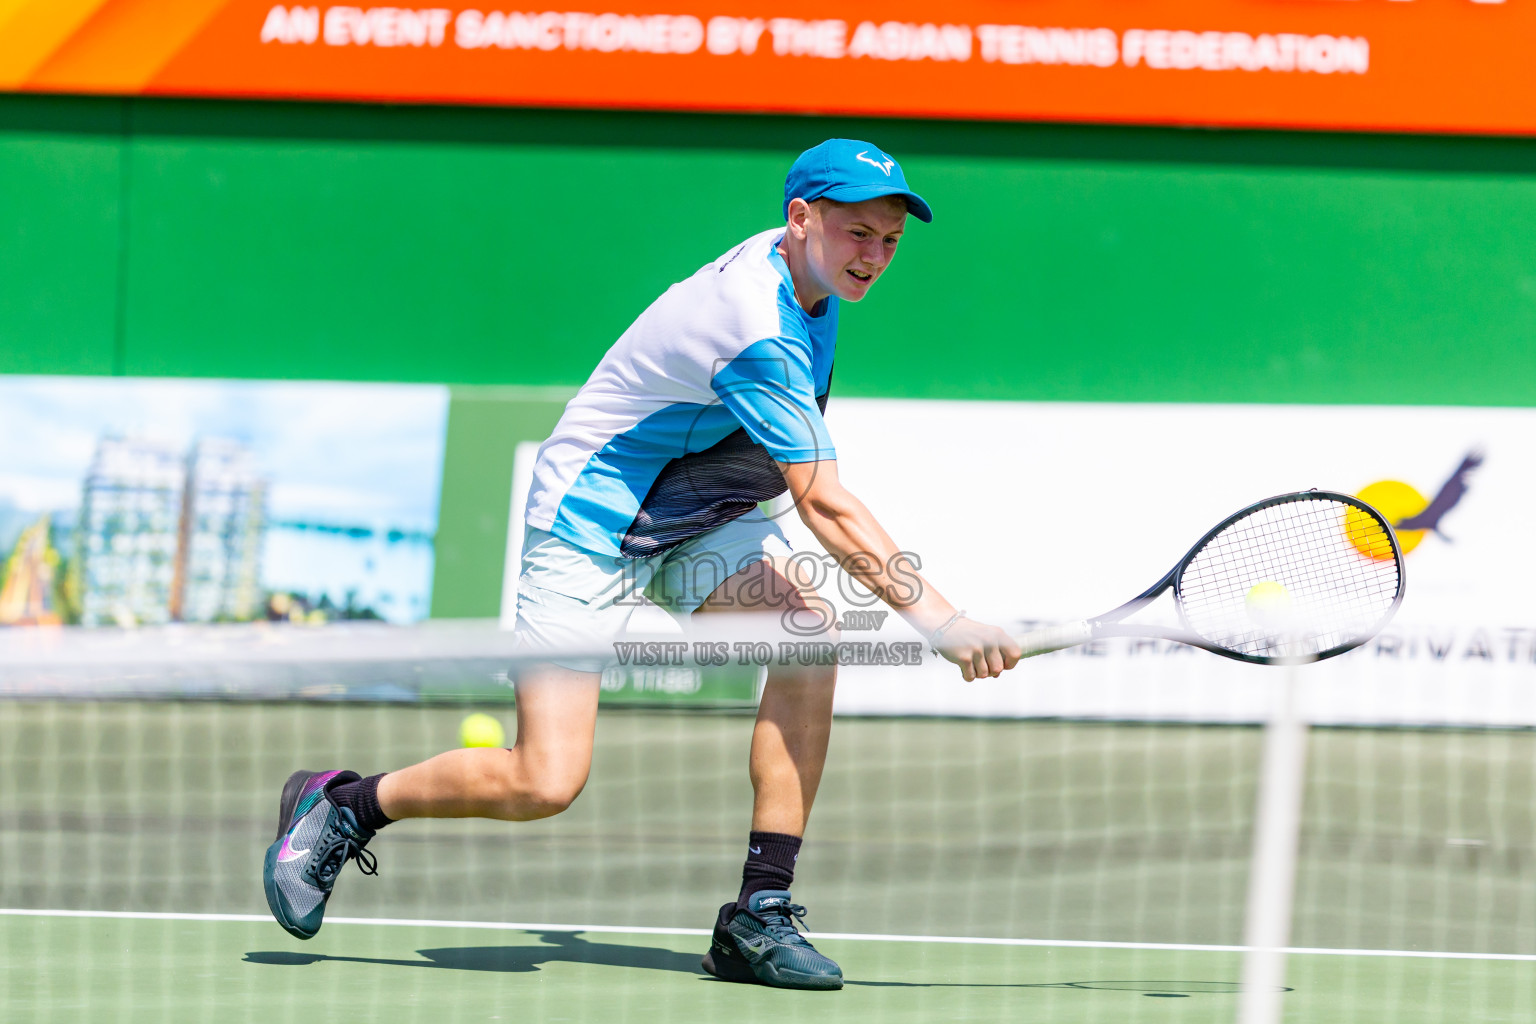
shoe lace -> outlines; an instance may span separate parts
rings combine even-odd
[[[768,909],[766,913],[756,915],[770,935],[779,942],[790,944],[809,944],[797,928],[796,922],[804,928],[807,908],[800,904],[784,903]]]
[[[363,875],[374,875],[378,874],[376,857],[364,848],[363,844],[338,831],[333,831],[319,851],[314,872],[316,879],[324,886],[334,881],[348,859],[354,859]]]

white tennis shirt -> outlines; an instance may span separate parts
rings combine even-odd
[[[775,461],[794,463],[836,458],[823,418],[835,352],[838,300],[830,296],[810,315],[796,302],[788,266],[776,249],[784,234],[782,226],[753,236],[666,291],[618,339],[565,410],[551,437],[541,446],[526,507],[526,522],[587,550],[608,555],[646,557],[736,518],[786,489]]]

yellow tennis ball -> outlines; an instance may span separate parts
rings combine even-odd
[[[472,713],[463,720],[460,727],[460,739],[463,747],[501,747],[505,745],[506,736],[502,725],[496,718],[484,713]]]
[[[1262,581],[1250,588],[1245,597],[1245,604],[1249,615],[1254,621],[1262,626],[1273,628],[1283,623],[1292,608],[1292,597],[1284,586],[1274,581]]]

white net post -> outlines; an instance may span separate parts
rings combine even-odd
[[[1246,912],[1244,965],[1238,1024],[1280,1024],[1283,1015],[1286,972],[1286,949],[1289,944],[1306,765],[1308,726],[1300,706],[1299,665],[1291,662],[1278,671],[1270,717],[1266,723]]]

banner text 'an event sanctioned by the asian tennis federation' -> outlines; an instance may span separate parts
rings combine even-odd
[[[1329,128],[1528,133],[1536,130],[1536,73],[1520,42],[1536,34],[1536,0],[1368,0],[1322,5],[1295,0],[1146,0],[1131,9],[1113,0],[1041,0],[1026,7],[1003,0],[958,0],[942,5],[894,0],[876,14],[796,1],[774,7],[561,10],[270,4],[252,0],[185,0],[169,7],[142,0],[88,0],[81,6],[25,0],[9,15],[0,15],[0,88],[46,91],[277,97],[699,110],[724,110]]]

